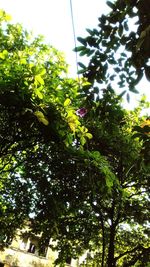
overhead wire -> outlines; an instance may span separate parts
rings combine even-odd
[[[74,18],[73,9],[72,0],[70,0],[70,8],[71,18],[72,24],[73,34],[74,42],[76,57],[76,67],[78,78],[79,85],[79,89],[81,89],[80,77],[79,76],[78,60],[77,49],[76,51],[77,46],[76,35],[75,27]],[[89,181],[91,181],[91,177],[90,164],[90,160],[89,153],[88,154],[88,157],[87,155],[88,161],[88,173]],[[89,151],[88,144],[88,143],[86,143],[86,146],[87,152],[90,152]]]
[[[75,48],[76,62],[76,67],[78,78],[79,81],[79,75],[78,71],[79,73],[78,62],[78,58],[76,48],[77,48],[76,33],[74,20],[73,7],[72,0],[70,0],[70,11],[71,15],[72,27],[73,32],[74,44]],[[80,85],[80,82],[79,83]]]

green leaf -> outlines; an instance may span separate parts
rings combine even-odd
[[[39,121],[40,122],[44,124],[46,127],[49,123],[49,122],[47,118],[45,116],[41,111],[35,111],[34,113],[37,118]]]
[[[87,45],[87,43],[85,39],[80,37],[78,37],[77,40],[85,46]]]
[[[80,52],[80,56],[83,56],[87,54],[87,49],[84,49],[84,50]],[[88,49],[88,51],[89,51],[89,50]]]
[[[93,36],[94,35],[94,31],[91,30],[87,28],[86,30],[89,34]]]
[[[27,62],[25,58],[21,58],[20,63],[20,64],[24,65],[28,63]]]
[[[110,1],[106,1],[106,4],[112,9],[114,9],[115,5],[111,2]]]
[[[43,68],[40,73],[41,77],[42,76],[46,74],[46,70],[47,69]]]
[[[82,68],[86,69],[86,67],[83,63],[79,62],[78,65]]]
[[[94,136],[90,133],[86,133],[86,137],[89,137],[87,138],[92,139],[93,137]]]
[[[84,69],[82,69],[78,71],[78,74],[82,74],[85,73],[86,70]]]
[[[127,32],[129,29],[127,22],[126,20],[124,23],[124,28]]]
[[[134,93],[139,94],[139,91],[133,87],[132,87],[128,89],[130,90],[130,91]]]
[[[40,74],[39,74],[35,76],[35,82],[40,84],[43,85],[44,85],[44,81]]]
[[[6,50],[2,50],[4,51],[0,53],[0,57],[1,59],[5,59],[7,57],[8,53],[8,51]]]
[[[73,50],[73,51],[78,52],[86,49],[85,46],[77,46],[79,47],[75,47]]]
[[[126,97],[128,104],[130,101],[130,97],[129,93],[127,93]]]
[[[43,99],[43,95],[37,87],[35,90],[35,94],[37,95],[39,99]]]
[[[66,107],[70,105],[71,101],[69,98],[67,98],[64,103],[64,107]]]
[[[95,51],[94,49],[90,50],[90,48],[87,53],[87,55],[88,57],[92,55]]]
[[[123,51],[121,54],[122,57],[127,57],[127,56]]]
[[[123,32],[123,28],[122,24],[120,24],[118,29],[118,33],[120,37],[122,36]]]
[[[100,158],[100,152],[99,151],[95,151],[91,153],[93,158],[98,159]]]
[[[107,187],[110,188],[113,186],[113,182],[114,182],[112,178],[110,177],[112,176],[106,176],[106,179],[105,177]]]
[[[5,16],[6,21],[11,21],[12,19],[11,15],[7,14]]]
[[[0,53],[0,57],[1,59],[5,59],[5,57],[3,53]]]
[[[82,147],[86,142],[86,140],[84,136],[82,136],[81,135],[80,140]]]
[[[119,94],[119,98],[121,98],[125,95],[126,91],[125,89],[123,92]]]

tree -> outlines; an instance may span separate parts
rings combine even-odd
[[[118,83],[117,87],[119,87],[123,89],[120,94],[121,96],[125,94],[129,102],[130,92],[137,93],[136,86],[143,76],[144,74],[149,82],[150,78],[150,72],[149,61],[150,55],[149,51],[150,35],[150,29],[149,25],[150,19],[150,2],[146,0],[127,0],[125,1],[117,0],[115,1],[107,1],[108,6],[110,7],[111,11],[108,15],[102,15],[99,19],[98,27],[93,29],[87,29],[88,35],[86,38],[79,37],[78,40],[82,45],[75,49],[80,55],[89,57],[89,62],[87,66],[82,63],[79,63],[80,71],[94,86],[93,92],[97,94],[98,90],[108,85],[110,85]],[[100,87],[98,89],[96,84],[99,83]]]
[[[55,49],[44,44],[42,40],[38,38],[28,40],[29,36],[19,25],[6,24],[1,26],[1,84],[0,101],[1,123],[1,187],[3,188],[1,200],[1,206],[2,214],[1,221],[4,226],[4,233],[8,234],[7,228],[13,229],[12,236],[17,227],[22,226],[25,221],[31,219],[31,231],[36,234],[42,233],[41,246],[51,238],[57,241],[56,249],[60,252],[59,259],[55,262],[63,266],[68,257],[77,257],[86,249],[92,250],[93,263],[97,266],[130,266],[138,264],[143,266],[149,262],[148,254],[149,250],[148,236],[149,232],[148,218],[149,186],[149,158],[147,152],[147,144],[149,144],[149,126],[141,126],[144,120],[139,113],[139,108],[132,112],[125,111],[121,106],[120,97],[115,94],[110,81],[114,78],[107,72],[109,64],[118,64],[113,52],[119,44],[120,38],[115,29],[112,36],[113,42],[108,37],[108,33],[103,29],[101,33],[105,35],[102,45],[103,49],[99,52],[99,43],[92,45],[90,41],[98,43],[100,39],[80,39],[84,46],[76,49],[87,55],[95,54],[87,68],[80,64],[83,74],[88,80],[84,80],[84,85],[66,77],[66,69],[64,61],[59,53]],[[121,1],[117,1],[116,4],[108,4],[114,9],[104,21],[110,20],[116,12],[120,20],[119,11],[122,6]],[[121,56],[124,60],[124,70],[131,76],[127,54]],[[101,96],[94,82],[105,82]],[[12,215],[7,223],[6,218],[7,213],[14,214],[15,207],[15,224]],[[99,32],[89,30],[90,38],[94,35],[98,38]],[[129,1],[125,1],[125,13],[129,12]],[[7,19],[6,14],[2,12],[2,20]],[[103,26],[109,26],[107,22],[103,22]],[[93,52],[90,46],[97,47]],[[127,80],[130,86],[133,81]],[[136,2],[132,2],[131,10]],[[137,76],[133,76],[134,82]],[[142,109],[145,104],[141,104]],[[115,63],[111,62],[113,58]]]
[[[104,96],[93,110],[89,111],[84,120],[85,124],[93,135],[93,138],[84,146],[88,146],[88,151],[83,152],[83,157],[77,152],[66,154],[62,151],[54,151],[49,154],[46,148],[44,154],[40,151],[39,155],[30,155],[31,163],[26,168],[29,170],[24,172],[26,180],[30,177],[34,182],[37,188],[41,187],[36,204],[37,215],[33,221],[33,229],[38,233],[42,228],[43,240],[48,236],[52,236],[54,240],[58,240],[56,247],[60,253],[58,261],[62,267],[67,257],[78,257],[83,251],[88,249],[93,252],[93,258],[91,258],[92,266],[131,266],[138,264],[145,267],[149,262],[149,252],[150,248],[148,238],[150,229],[148,224],[149,218],[149,164],[143,157],[144,143],[135,135],[134,128],[137,124],[141,125],[143,119],[139,117],[140,109],[130,112],[123,110],[120,105],[117,96],[106,91]],[[105,156],[115,175],[114,180],[107,180],[107,173],[101,172],[94,162],[103,161]],[[35,163],[38,163],[36,170],[34,169]],[[50,218],[55,218],[55,225],[53,222]]]
[[[0,77],[0,172],[1,176],[0,185],[1,190],[0,205],[0,223],[2,246],[10,239],[14,236],[16,228],[22,226],[29,217],[34,205],[33,201],[34,187],[33,182],[23,180],[22,175],[24,165],[27,160],[27,156],[31,151],[36,153],[38,146],[53,144],[56,144],[65,150],[76,138],[80,138],[80,134],[85,138],[92,138],[86,129],[79,120],[76,111],[80,106],[81,99],[77,97],[80,93],[79,82],[67,77],[67,66],[62,55],[54,48],[45,44],[42,37],[39,36],[35,38],[18,24],[14,25],[9,23],[10,16],[1,10],[0,15],[0,66],[1,70]],[[87,82],[80,80],[81,84]]]

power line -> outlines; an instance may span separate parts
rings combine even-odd
[[[77,46],[76,38],[75,25],[74,20],[73,9],[72,0],[70,0],[70,6],[71,18],[72,24],[73,34],[75,49]],[[76,59],[76,66],[78,78],[79,80],[79,76],[78,71],[79,71],[78,64],[78,60],[77,51],[75,51]]]

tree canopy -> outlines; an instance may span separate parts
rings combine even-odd
[[[21,175],[25,161],[27,160],[27,156],[30,151],[36,151],[39,145],[51,143],[59,144],[62,148],[70,145],[76,138],[82,142],[92,137],[79,119],[79,116],[75,114],[81,103],[78,81],[68,78],[67,73],[67,66],[61,53],[51,46],[44,44],[43,38],[39,36],[35,38],[18,24],[14,25],[9,23],[10,17],[4,11],[0,11],[0,70],[0,133],[0,145],[1,193],[1,211],[0,228],[13,235],[15,229],[22,224],[31,211],[32,204],[31,197],[32,185],[27,181],[22,180]],[[79,83],[86,84],[85,80]]]
[[[120,87],[128,87],[129,91],[136,92],[135,86],[144,72],[148,79],[149,57],[148,51],[144,45],[149,37],[148,22],[149,14],[145,8],[145,1],[119,1],[113,2],[107,1],[112,10],[107,16],[102,15],[98,29],[88,30],[89,36],[85,38],[77,38],[83,45],[74,49],[81,54],[89,56],[89,62],[88,67],[79,62],[83,79],[69,79],[67,73],[67,66],[61,53],[54,48],[45,44],[41,37],[35,38],[19,25],[13,25],[8,22],[9,17],[4,11],[0,12],[1,21],[0,34],[0,145],[0,188],[1,192],[0,201],[0,229],[1,247],[8,245],[15,234],[17,228],[23,227],[26,222],[30,220],[31,232],[35,234],[41,233],[41,247],[48,242],[50,238],[57,241],[55,249],[59,250],[59,257],[56,263],[63,267],[68,257],[78,258],[83,252],[88,250],[92,253],[81,266],[106,266],[110,267],[119,266],[148,266],[150,260],[149,256],[150,246],[148,238],[150,229],[149,224],[149,175],[150,171],[149,152],[149,131],[150,122],[149,118],[141,115],[141,110],[149,105],[143,96],[138,107],[131,111],[125,110],[121,104],[121,97],[124,92],[118,95],[114,91],[113,79],[118,79]],[[137,32],[131,32],[127,27],[133,17],[137,17]],[[109,71],[112,64],[114,71]],[[128,99],[129,92],[126,88]]]
[[[145,74],[148,81],[150,80],[150,66],[149,62],[150,56],[149,50],[150,36],[150,9],[150,2],[146,0],[127,0],[125,1],[118,0],[114,1],[106,1],[111,10],[109,14],[99,17],[99,23],[97,28],[91,29],[87,29],[88,35],[86,38],[79,37],[78,41],[82,44],[75,49],[82,56],[90,57],[87,66],[80,62],[79,64],[81,68],[80,72],[94,85],[94,92],[97,93],[106,83],[108,86],[112,85],[122,88],[120,93],[121,97],[124,93],[129,101],[130,96],[130,92],[138,93],[137,92],[136,86]],[[101,86],[97,88],[97,83]]]

